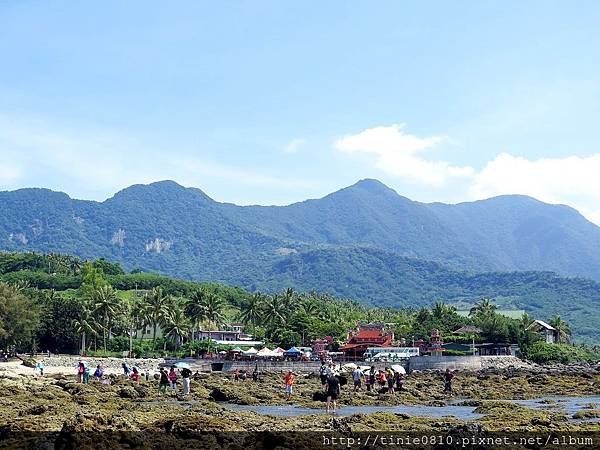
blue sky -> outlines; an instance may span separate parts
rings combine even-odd
[[[379,179],[402,194],[416,200],[458,202],[508,193],[528,194],[549,202],[570,204],[600,224],[600,3],[595,1],[563,2],[546,1],[410,2],[199,2],[80,2],[0,1],[0,190],[39,186],[65,191],[73,197],[102,200],[130,184],[169,179],[200,188],[217,200],[246,204],[282,204],[323,195],[367,177]]]

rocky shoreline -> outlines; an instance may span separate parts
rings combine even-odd
[[[231,374],[219,373],[202,374],[200,378],[192,381],[191,397],[160,396],[154,379],[136,384],[120,375],[109,375],[110,385],[96,382],[85,385],[77,383],[74,375],[57,374],[39,377],[28,374],[8,375],[0,371],[0,388],[4,394],[0,399],[0,436],[17,439],[24,433],[57,433],[61,436],[82,433],[81,438],[85,440],[96,433],[105,436],[91,441],[92,445],[114,432],[117,440],[126,436],[145,436],[149,439],[190,439],[194,436],[215,436],[219,433],[244,432],[265,432],[310,431],[348,433],[376,431],[429,432],[453,432],[457,430],[475,429],[479,432],[516,431],[522,432],[568,431],[600,432],[600,423],[593,420],[599,415],[600,405],[591,404],[577,421],[557,404],[544,409],[533,409],[515,404],[512,400],[559,396],[600,396],[600,371],[598,365],[567,366],[491,369],[474,372],[458,372],[454,382],[452,398],[443,393],[443,384],[439,373],[414,373],[407,377],[404,390],[395,396],[380,392],[352,392],[352,387],[344,386],[339,401],[340,407],[420,405],[443,408],[452,403],[473,407],[482,417],[474,421],[460,420],[449,415],[442,418],[421,417],[404,414],[380,412],[333,418],[325,414],[318,377],[310,374],[299,374],[295,386],[295,393],[291,403],[284,400],[282,374],[263,373],[258,381],[234,381]],[[223,406],[223,402],[244,405],[296,405],[315,409],[315,414],[295,417],[278,417],[248,412],[233,411]],[[103,365],[118,368],[123,360],[103,361]],[[135,365],[142,367],[136,359]]]

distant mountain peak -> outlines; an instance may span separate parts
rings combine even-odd
[[[135,184],[124,189],[118,192],[109,200],[129,198],[135,198],[139,196],[159,196],[164,197],[193,195],[207,201],[214,201],[201,190],[197,188],[188,188],[183,186],[172,180],[162,180],[146,184]]]

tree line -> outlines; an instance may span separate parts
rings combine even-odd
[[[287,348],[310,343],[314,339],[332,336],[337,346],[359,322],[381,322],[392,328],[399,343],[407,344],[418,338],[427,339],[434,329],[438,329],[446,341],[515,342],[526,352],[539,340],[537,334],[527,329],[533,318],[527,315],[515,320],[498,314],[497,307],[488,299],[482,299],[472,308],[468,317],[459,316],[455,307],[438,301],[431,307],[414,308],[369,307],[352,300],[335,298],[314,292],[300,293],[290,288],[275,294],[255,293],[212,283],[195,283],[139,272],[126,274],[119,265],[103,260],[83,262],[69,256],[29,254],[2,254],[0,258],[0,275],[6,281],[0,281],[0,346],[21,351],[44,350],[73,353],[132,351],[138,355],[143,353],[196,351],[206,344],[193,340],[195,331],[220,329],[227,322],[240,321],[246,324],[248,332],[269,345]],[[40,275],[49,278],[72,277],[80,281],[77,286],[61,290],[35,285]],[[559,315],[549,321],[558,331],[562,341],[568,344],[571,333],[569,326]],[[453,331],[468,324],[481,330],[475,337],[455,336]],[[151,339],[142,341],[135,335],[148,327],[151,331]]]

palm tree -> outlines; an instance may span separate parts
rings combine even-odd
[[[263,314],[263,308],[265,300],[265,296],[259,292],[256,292],[251,298],[244,302],[241,306],[240,318],[243,323],[248,324],[252,324],[253,328],[253,337],[255,336],[256,330],[256,324],[260,318]]]
[[[549,324],[556,329],[557,333],[558,341],[559,343],[564,342],[569,342],[571,335],[571,330],[569,324],[560,317],[560,315],[555,315],[550,320]]]
[[[214,323],[218,326],[222,325],[224,320],[224,315],[225,303],[223,299],[214,293],[211,292],[206,295],[205,303],[206,307],[206,318]]]
[[[188,319],[180,307],[174,307],[168,312],[164,318],[164,325],[165,337],[171,338],[174,342],[176,351],[178,348],[180,343],[185,335],[189,332],[191,325]]]
[[[274,296],[267,296],[265,300],[265,306],[264,319],[266,323],[273,327],[284,325],[286,321],[283,302],[280,296],[276,295]]]
[[[125,313],[125,320],[128,326],[129,342],[129,354],[133,356],[133,338],[137,331],[146,327],[150,323],[146,306],[142,300],[136,296],[127,305],[127,309]]]
[[[153,349],[155,349],[157,329],[159,325],[163,323],[165,318],[169,311],[169,305],[170,299],[168,295],[165,295],[161,287],[154,287],[151,292],[144,295],[144,301],[146,313],[149,322],[153,328]]]
[[[199,332],[201,322],[207,318],[206,299],[207,291],[203,289],[200,289],[195,291],[191,294],[190,298],[185,301],[184,312],[189,319],[193,322],[195,330]]]
[[[79,318],[74,320],[73,323],[76,332],[81,334],[81,355],[85,355],[86,351],[86,336],[96,335],[96,329],[97,325],[91,309],[88,308],[87,305],[83,305]]]
[[[305,313],[309,316],[316,317],[319,313],[320,309],[318,304],[313,298],[309,297],[310,298],[303,298],[302,303],[301,301],[301,306]]]
[[[110,338],[111,324],[112,320],[119,310],[120,308],[120,301],[111,285],[104,285],[95,290],[93,295],[94,311],[102,320],[103,330],[103,343],[105,353],[106,351],[106,331],[109,330],[109,336]]]
[[[492,303],[488,298],[484,298],[480,300],[470,309],[469,316],[487,316],[495,312],[498,307]]]
[[[297,295],[293,288],[287,288],[281,295],[280,293],[282,303],[286,311],[294,311],[297,306]]]

